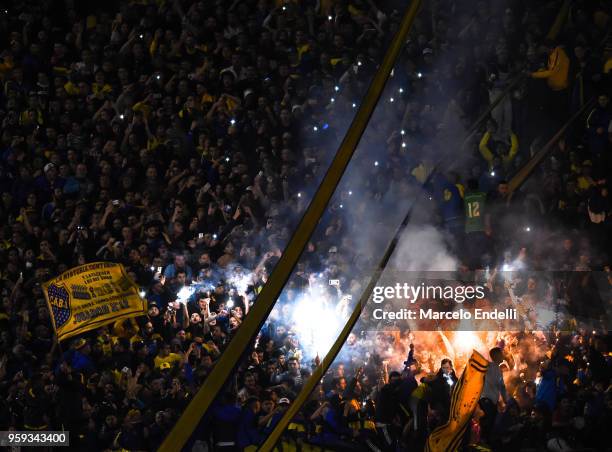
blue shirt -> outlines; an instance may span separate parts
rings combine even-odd
[[[237,445],[243,448],[252,445],[258,445],[261,439],[257,426],[257,417],[250,408],[243,409],[243,411],[238,428],[237,437]]]
[[[177,274],[179,269],[176,268],[175,264],[170,264],[165,268],[164,272],[164,276],[167,278],[175,278]],[[193,273],[191,268],[189,265],[185,265],[185,267],[181,270],[184,270],[188,279],[192,279]]]
[[[462,217],[463,211],[463,201],[457,186],[446,179],[438,176],[432,181],[433,185],[433,196],[439,208],[440,213],[445,223]]]
[[[548,369],[542,373],[542,379],[538,385],[536,391],[536,402],[546,404],[552,412],[555,409],[558,395],[560,395],[563,391],[562,384],[558,384],[557,379],[557,372],[553,369]]]

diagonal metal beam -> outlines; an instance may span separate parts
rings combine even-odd
[[[272,450],[289,423],[295,416],[329,368],[335,359],[358,320],[375,286],[378,282],[399,242],[400,237],[410,221],[412,214],[411,207],[402,222],[397,229],[367,286],[341,332],[329,351],[302,388],[296,399],[292,403],[289,408],[284,414],[259,450],[266,452]],[[464,147],[493,110],[511,91],[516,86],[524,80],[525,76],[518,74],[506,88],[477,119],[468,130],[465,137],[461,142]],[[549,37],[557,35],[567,15],[567,11],[570,1],[566,0],[549,33]],[[517,175],[511,183],[516,188],[531,171],[533,167],[526,170],[526,175]],[[426,185],[442,161],[441,159],[422,186]],[[407,10],[401,25],[404,26],[406,20],[411,11]],[[555,141],[559,134],[567,128],[568,124],[550,141]],[[410,6],[415,8],[414,15],[419,5],[415,5],[416,1]],[[578,115],[578,113],[568,121],[572,123]],[[584,106],[579,113],[583,113]],[[549,148],[550,142],[545,148]],[[525,167],[531,167],[528,163]],[[402,31],[401,27],[398,34]]]
[[[383,272],[397,245],[401,236],[411,217],[412,209],[409,210],[386,250],[367,286],[340,334],[319,366],[317,366],[302,388],[296,399],[291,404],[258,451],[268,452],[272,450],[289,423],[294,417],[333,362],[360,316],[361,312],[374,288]],[[376,83],[382,70],[386,73],[379,90],[375,101],[377,102],[389,74],[400,52],[404,42],[420,7],[420,0],[414,0],[405,13],[400,26],[389,48],[377,75],[372,84]],[[365,100],[369,100],[370,91]],[[354,131],[349,130],[349,135]]]
[[[403,17],[400,27],[392,41],[355,117],[318,189],[269,279],[243,323],[221,356],[214,368],[161,445],[159,450],[167,451],[180,450],[187,441],[234,369],[249,344],[258,332],[269,314],[318,223],[351,159],[381,95],[387,80],[403,45],[422,0],[413,0],[412,4]]]
[[[516,191],[532,173],[537,167],[550,153],[554,151],[554,146],[565,133],[570,126],[578,119],[582,117],[587,108],[594,106],[596,102],[595,98],[592,98],[586,103],[567,120],[567,121],[543,147],[536,153],[533,156],[524,166],[519,169],[509,182],[509,188],[510,192]]]

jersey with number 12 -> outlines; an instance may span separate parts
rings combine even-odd
[[[464,201],[465,207],[465,218],[466,216],[465,229],[465,233],[474,232],[479,232],[484,231],[484,211],[486,196],[486,194],[479,192],[473,192],[465,195]]]

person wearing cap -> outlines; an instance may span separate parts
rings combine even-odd
[[[57,167],[54,163],[50,162],[43,166],[43,173],[34,180],[34,185],[39,196],[42,202],[48,202],[52,199],[52,194],[55,188],[63,189],[65,182],[63,178],[59,176]]]
[[[384,47],[401,22],[401,11],[390,12],[392,5],[323,1],[316,11],[311,2],[290,2],[283,8],[273,2],[216,2],[213,9],[195,0],[176,3],[172,15],[167,2],[154,9],[140,1],[111,5],[102,15],[85,2],[41,2],[24,12],[9,6],[0,10],[0,23],[25,24],[23,30],[7,31],[10,46],[0,59],[3,93],[0,97],[1,134],[0,183],[0,259],[5,265],[0,288],[9,305],[2,307],[1,345],[17,350],[0,369],[2,410],[0,424],[11,425],[10,413],[20,413],[23,400],[16,396],[26,383],[15,374],[36,375],[40,367],[26,352],[34,350],[39,361],[55,367],[48,342],[33,349],[40,326],[52,328],[39,284],[76,265],[103,258],[125,264],[128,276],[147,292],[150,314],[137,319],[139,335],[114,333],[131,341],[133,345],[103,343],[89,353],[80,347],[99,375],[87,386],[78,372],[56,375],[62,381],[59,414],[54,407],[43,407],[53,426],[70,419],[71,442],[84,434],[89,442],[76,449],[155,450],[182,410],[165,387],[175,364],[163,350],[177,331],[171,320],[164,325],[165,307],[175,297],[168,290],[174,284],[158,272],[180,254],[192,268],[191,256],[209,253],[211,264],[203,276],[209,290],[232,271],[236,260],[252,272],[255,256],[270,253],[255,273],[256,294],[261,291],[323,171],[366,90],[369,79],[380,63]],[[329,237],[314,233],[307,263],[287,286],[300,296],[313,274],[351,271],[374,256],[356,245],[369,220],[389,216],[387,200],[395,191],[408,199],[410,172],[416,162],[415,180],[424,182],[436,162],[436,148],[456,145],[452,119],[469,126],[491,103],[481,68],[496,57],[492,43],[508,41],[515,66],[523,65],[523,49],[536,47],[543,25],[554,21],[549,8],[527,8],[526,22],[506,14],[498,20],[496,7],[485,5],[474,15],[468,3],[456,2],[452,14],[462,25],[447,27],[449,11],[434,8],[433,27],[422,27],[400,56],[381,100],[388,114],[373,116],[364,140],[372,148],[399,127],[402,117],[409,118],[404,137],[376,150],[389,172],[358,167],[362,189],[353,184],[354,196],[343,198],[345,208],[331,213]],[[231,338],[227,328],[242,316],[231,309],[218,313],[230,290],[218,289],[211,303],[210,334],[202,331],[204,354],[191,353],[184,368],[200,386]],[[255,377],[266,371],[264,362],[282,352],[293,358],[299,338],[304,359],[311,359],[308,338],[291,335],[291,309],[282,309],[279,321],[262,329],[265,353],[248,364]],[[204,432],[209,450],[235,450],[240,412],[233,393],[223,396]],[[268,388],[284,410],[303,376],[279,356],[281,372],[287,372],[276,389],[277,370],[272,369],[268,378],[255,378],[255,384]],[[150,420],[161,411],[167,418],[164,431],[148,442],[128,441],[137,416],[129,411],[136,402],[142,418]],[[519,98],[511,93],[501,104],[505,123],[508,103],[525,107],[511,120],[529,121],[538,136],[542,114],[529,96]],[[566,217],[578,228],[588,220],[583,206],[591,190],[574,195]],[[131,391],[112,382],[112,370],[143,369]],[[589,29],[591,16],[576,9],[577,26],[563,31],[571,41],[584,28],[600,35],[605,26]],[[342,399],[335,397],[318,418],[342,423]],[[554,153],[553,177],[566,181],[566,151]],[[479,158],[477,142],[447,162],[462,167],[471,153]],[[327,449],[340,450],[337,441],[350,432],[329,428]],[[586,141],[576,162],[590,159],[597,170],[601,164]],[[14,315],[42,298],[43,302],[29,321]],[[56,259],[29,258],[41,246],[51,245]],[[94,255],[111,238],[123,242],[116,252]],[[587,204],[596,221],[603,215],[599,200]],[[468,70],[452,70],[457,58],[476,63]],[[519,229],[493,229],[514,243]],[[53,193],[53,212],[37,215]],[[234,249],[221,259],[226,268],[215,265],[230,240]],[[585,48],[599,68],[600,48]],[[558,214],[555,203],[543,198],[547,213]],[[105,217],[105,205],[114,199],[120,203]],[[577,243],[594,238],[579,228]],[[21,208],[28,208],[27,223],[17,220]],[[582,124],[576,123],[569,134],[580,137]],[[579,252],[568,258],[568,268],[575,268]],[[602,16],[602,5],[594,5],[592,14]],[[74,205],[86,195],[86,210]],[[417,77],[419,70],[442,77]],[[32,181],[40,175],[43,194]],[[550,240],[542,231],[537,246]],[[365,378],[358,382],[369,389],[374,385]],[[180,212],[167,207],[182,202]],[[30,87],[45,93],[30,96]],[[118,444],[112,444],[125,422]],[[60,37],[52,53],[45,51]],[[321,393],[313,403],[324,403]],[[80,224],[86,233],[74,232]],[[454,29],[466,30],[454,37]]]
[[[274,427],[280,420],[283,415],[288,408],[291,402],[289,398],[285,397],[282,397],[278,399],[276,407],[267,414],[262,416],[258,421],[260,428],[260,433],[262,438],[266,438],[271,432]]]

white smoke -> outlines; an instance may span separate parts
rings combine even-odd
[[[399,243],[389,264],[390,269],[401,271],[413,271],[417,272],[436,271],[455,271],[458,267],[458,261],[454,256],[450,254],[446,245],[443,232],[430,225],[416,225],[407,227],[401,237]]]

